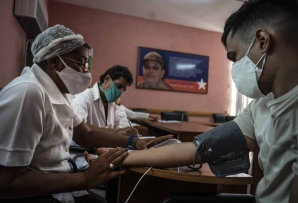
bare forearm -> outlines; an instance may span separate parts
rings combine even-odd
[[[20,198],[24,197],[45,195],[65,192],[76,191],[80,190],[87,189],[87,183],[85,178],[84,173],[64,174],[58,174],[46,173],[31,171],[27,171],[21,175],[8,185],[5,185],[5,187],[1,187],[0,194],[1,198]]]
[[[298,176],[296,175],[293,181],[290,194],[290,200],[289,202],[293,203],[297,203],[298,201],[298,192],[297,194],[298,188]]]
[[[89,148],[94,147],[127,147],[128,145],[128,141],[129,137],[118,135],[115,134],[115,130],[96,127],[88,124],[89,125],[83,124],[78,127],[75,128],[74,136],[73,137],[74,141],[79,145],[83,147]],[[88,133],[84,136],[79,136],[86,133],[86,130]]]
[[[103,128],[96,126],[86,123],[89,128],[96,131],[100,131],[106,133],[106,134],[115,135],[115,130],[113,129],[107,128]]]
[[[194,144],[191,142],[185,142],[187,143],[174,144],[154,149],[135,151],[131,152],[124,161],[123,164],[125,166],[149,166],[162,168],[182,166],[188,165],[192,164],[194,154],[196,149]],[[200,155],[197,155],[196,163],[201,163]]]

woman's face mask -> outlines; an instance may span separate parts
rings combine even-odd
[[[266,58],[266,53],[263,54],[259,61],[255,64],[248,58],[248,54],[249,54],[251,48],[255,41],[255,38],[254,38],[245,55],[242,59],[236,62],[232,65],[232,78],[235,83],[236,87],[240,93],[246,96],[254,99],[258,99],[266,96],[260,91],[260,90],[258,86],[258,81],[262,73],[265,64]],[[259,69],[257,66],[260,62],[263,59],[262,69]]]
[[[112,84],[110,88],[106,90],[103,89],[100,84],[98,84],[99,88],[103,91],[108,102],[114,102],[121,96],[122,92],[122,91],[117,88],[114,83],[112,79],[110,77],[110,81]]]
[[[68,90],[70,94],[74,95],[82,92],[86,89],[88,88],[91,83],[92,78],[90,72],[84,73],[78,72],[73,69],[67,65],[59,55],[57,55],[58,57],[64,65],[65,67],[65,69],[64,69],[60,72],[57,71],[58,76],[59,76]]]

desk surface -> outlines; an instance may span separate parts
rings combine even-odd
[[[202,125],[204,125],[216,127],[224,123],[220,123],[208,122],[194,122]]]
[[[140,202],[144,203],[161,202],[161,200],[173,192],[185,192],[208,193],[234,193],[245,194],[247,185],[252,183],[252,177],[246,174],[240,174],[222,178],[217,178],[212,174],[208,165],[204,164],[202,168],[198,171],[193,171],[185,167],[165,169],[158,169],[154,168],[149,171],[140,182],[130,199],[129,202]],[[124,203],[141,177],[148,168],[146,167],[130,167],[126,174],[120,177],[118,203]]]
[[[175,180],[191,182],[200,183],[214,184],[229,185],[243,185],[252,184],[253,179],[250,175],[243,173],[238,174],[229,176],[222,178],[217,178],[211,171],[208,165],[209,164],[203,164],[202,168],[198,171],[196,171],[192,170],[185,166],[184,167],[170,168],[162,169],[152,168],[146,175],[163,178]],[[148,169],[148,167],[132,167],[128,170],[142,174],[144,174]]]
[[[203,125],[199,123],[191,122],[172,123],[150,122],[152,121],[145,120],[142,120],[142,123],[148,126],[150,126],[161,129],[162,130],[168,131],[168,132],[176,134],[187,133],[202,133],[207,131],[213,128],[212,126]]]

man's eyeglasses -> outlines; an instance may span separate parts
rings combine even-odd
[[[86,63],[82,63],[78,61],[72,59],[62,56],[60,57],[76,62],[78,65],[79,63],[79,65],[81,69],[81,70],[86,71],[88,71],[89,65],[86,61]]]

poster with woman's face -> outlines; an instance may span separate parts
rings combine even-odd
[[[196,93],[207,94],[208,82],[208,71],[209,57],[205,56],[175,52],[163,50],[149,48],[139,47],[138,59],[137,80],[137,88],[149,89],[166,90],[171,91],[192,92]]]

